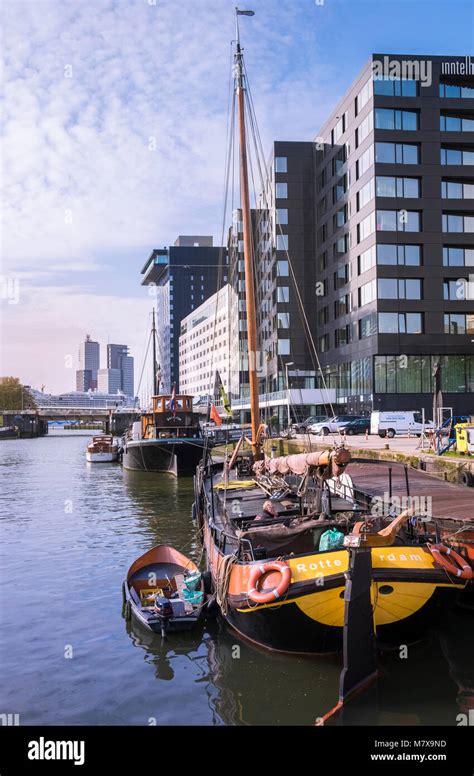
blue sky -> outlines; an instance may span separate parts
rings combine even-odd
[[[127,342],[139,362],[151,299],[139,283],[139,271],[152,248],[171,243],[180,232],[220,235],[230,48],[233,33],[235,0],[155,0],[3,0],[5,67],[3,77],[5,97],[2,162],[4,176],[2,249],[3,275],[19,283],[18,303],[1,302],[5,333],[1,374],[16,374],[25,382],[57,391],[74,387],[74,368],[68,366],[86,332],[102,341]],[[265,149],[276,139],[305,140],[313,138],[336,103],[372,53],[473,54],[473,3],[469,0],[272,0],[254,0],[245,6],[257,11],[253,19],[242,18],[242,36]]]

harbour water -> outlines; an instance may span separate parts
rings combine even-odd
[[[84,447],[93,434],[58,430],[41,439],[3,441],[0,448],[1,546],[0,713],[19,714],[20,724],[125,725],[175,724],[198,725],[311,724],[337,702],[340,657],[296,657],[268,653],[242,641],[218,620],[209,620],[196,632],[169,637],[166,642],[122,618],[122,581],[130,563],[145,550],[159,543],[172,544],[199,562],[201,551],[191,518],[192,480],[130,472],[117,465],[86,464]],[[472,653],[474,614],[456,609],[420,643],[409,647],[406,658],[394,651],[380,656],[381,677],[374,688],[354,704],[345,720],[346,724],[406,724],[457,725],[460,715],[474,708],[474,671]]]

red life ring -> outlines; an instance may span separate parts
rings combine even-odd
[[[431,545],[429,543],[428,547],[437,564],[441,566],[452,575],[467,580],[472,580],[474,577],[474,571],[469,564],[465,561],[463,557],[453,550],[453,549],[441,544]],[[448,557],[454,561],[451,562]]]
[[[279,561],[271,561],[263,564],[259,564],[252,568],[250,575],[249,582],[248,598],[255,603],[269,603],[281,597],[287,590],[290,584],[291,578],[291,569],[285,562]],[[278,586],[266,592],[261,592],[257,589],[257,585],[262,576],[269,571],[275,571],[281,573],[281,579]]]

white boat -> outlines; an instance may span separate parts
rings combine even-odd
[[[118,444],[111,435],[94,436],[92,442],[87,446],[86,459],[89,462],[93,462],[104,463],[117,461],[119,456],[119,449]]]

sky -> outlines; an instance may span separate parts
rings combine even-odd
[[[140,284],[140,271],[153,248],[171,245],[179,234],[213,234],[217,245],[221,240],[231,41],[234,36],[234,0],[3,0],[0,4],[3,33],[1,164],[2,181],[1,284],[2,353],[0,375],[15,375],[25,383],[52,393],[74,389],[79,345],[87,333],[101,342],[104,362],[106,342],[129,344],[138,380],[153,297]],[[372,53],[474,54],[474,4],[469,0],[251,0],[240,7],[255,10],[255,18],[242,17],[241,32],[257,115],[266,152],[273,140],[312,140]]]

